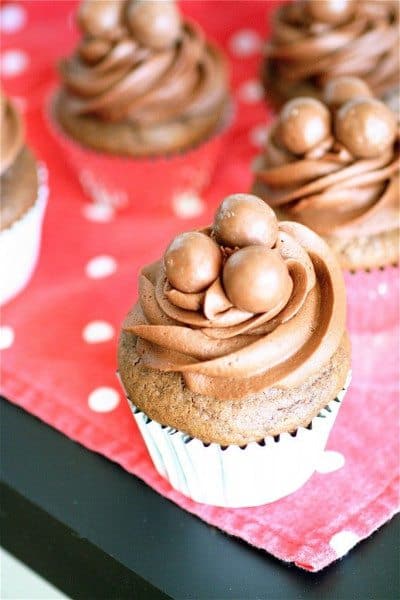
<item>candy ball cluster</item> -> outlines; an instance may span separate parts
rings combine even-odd
[[[173,0],[129,0],[125,1],[83,0],[80,5],[78,12],[78,23],[85,33],[92,37],[91,44],[98,38],[112,41],[130,32],[141,45],[157,50],[172,47],[179,38],[182,24],[179,12]]]
[[[311,98],[299,97],[285,104],[280,114],[274,134],[274,138],[278,145],[295,155],[300,156],[310,152],[333,135],[355,158],[365,159],[377,157],[392,146],[397,134],[397,125],[395,115],[384,103],[372,97],[371,91],[363,81],[354,77],[339,77],[329,82],[324,91],[324,103]]]
[[[247,194],[234,194],[224,200],[217,211],[211,233],[191,232],[178,235],[171,243],[164,255],[164,262],[167,279],[173,288],[186,293],[197,293],[205,290],[219,277],[229,300],[237,308],[250,313],[263,313],[285,305],[292,290],[292,281],[286,264],[276,247],[278,232],[278,223],[275,215],[268,205],[255,196]]]

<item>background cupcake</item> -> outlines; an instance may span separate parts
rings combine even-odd
[[[306,95],[320,98],[325,84],[333,77],[353,75],[364,79],[376,95],[380,97],[393,88],[399,85],[399,3],[395,0],[344,0],[340,2],[333,0],[297,0],[279,8],[272,25],[272,36],[266,47],[262,77],[267,97],[280,104],[293,97]]]
[[[23,124],[20,116],[13,104],[4,95],[0,93],[0,139],[1,143],[0,164],[0,304],[6,303],[22,290],[28,282],[36,264],[40,246],[41,230],[48,192],[46,183],[47,175],[44,166],[38,166],[35,158],[30,149],[25,145]]]
[[[323,236],[337,254],[344,269],[353,273],[357,271],[359,278],[349,277],[350,319],[355,315],[357,326],[378,327],[383,316],[376,309],[376,300],[385,306],[384,315],[394,322],[398,320],[398,271],[393,268],[399,261],[399,149],[397,116],[384,104],[373,98],[371,92],[364,82],[356,78],[345,77],[333,80],[325,87],[323,103],[311,98],[301,97],[288,102],[282,109],[277,121],[270,129],[264,153],[256,162],[254,190],[270,204],[283,218],[298,221],[310,227]],[[386,293],[379,293],[383,285]]]
[[[108,1],[84,0],[78,12],[78,23],[82,33],[82,40],[73,56],[61,64],[62,86],[52,106],[52,116],[58,129],[58,137],[77,172],[84,188],[94,199],[119,205],[134,201],[138,207],[141,203],[169,206],[176,194],[198,192],[208,184],[221,145],[221,132],[227,122],[229,105],[226,63],[221,52],[205,39],[199,27],[182,19],[173,1],[140,0]]]
[[[345,305],[344,284],[339,265],[326,244],[315,233],[296,223],[278,223],[273,213],[260,199],[249,195],[239,194],[226,198],[217,212],[213,228],[178,235],[169,246],[162,260],[141,270],[139,286],[139,300],[125,320],[119,346],[119,375],[136,419],[156,468],[176,489],[200,502],[229,506],[249,506],[274,501],[298,489],[312,475],[320,452],[324,447],[348,383],[350,363],[349,343],[345,328]]]

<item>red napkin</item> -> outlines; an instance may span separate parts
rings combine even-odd
[[[232,76],[236,105],[236,121],[211,188],[202,198],[184,198],[169,218],[132,209],[116,214],[88,202],[46,128],[41,105],[55,79],[54,62],[73,48],[77,35],[72,22],[76,2],[31,1],[2,3],[0,23],[3,46],[1,64],[5,91],[20,101],[27,122],[28,140],[49,168],[51,192],[44,230],[42,250],[37,272],[27,289],[4,309],[0,337],[2,351],[2,394],[88,448],[107,456],[182,507],[219,528],[304,569],[318,571],[332,562],[392,517],[399,507],[399,329],[388,328],[375,335],[353,335],[353,380],[317,472],[301,490],[279,502],[251,509],[223,509],[197,504],[178,494],[155,471],[115,378],[117,337],[120,323],[136,296],[139,266],[158,258],[175,233],[210,222],[214,206],[228,193],[248,190],[251,180],[249,165],[264,138],[267,118],[258,81],[262,44],[267,31],[267,18],[274,3],[257,1],[183,2],[183,11],[200,22],[208,34],[225,47],[232,65]]]

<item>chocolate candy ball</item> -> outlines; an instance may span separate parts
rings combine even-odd
[[[341,107],[336,115],[335,124],[335,130],[337,139],[357,158],[373,158],[378,156],[392,146],[395,139],[397,126],[395,116],[387,106],[378,100],[371,98],[353,99]]]
[[[119,33],[121,26],[123,4],[114,0],[83,0],[79,7],[77,17],[78,23],[82,30],[94,37],[100,36],[104,36],[108,39],[112,39]]]
[[[275,215],[273,211],[266,203],[256,196],[248,194],[234,194],[226,198],[221,204],[216,214],[213,229],[217,241],[222,245],[230,247],[242,247],[250,245],[264,245],[271,247],[275,244],[278,233],[278,223]]]
[[[335,109],[352,99],[364,97],[372,97],[372,92],[366,83],[362,80],[356,77],[346,76],[342,76],[333,79],[326,84],[324,91],[324,102]]]
[[[235,307],[251,313],[261,313],[269,311],[279,304],[288,300],[292,289],[292,281],[289,275],[288,268],[277,250],[272,250],[262,246],[249,246],[239,250],[230,256],[224,267],[223,274],[223,282],[226,294]]]
[[[172,241],[165,253],[164,258],[164,262],[167,278],[173,288],[186,293],[196,293],[203,290],[216,280],[219,274],[222,263],[222,255],[219,247],[213,240],[203,233],[197,232],[187,232],[179,235]]]
[[[157,51],[166,48],[171,47],[180,36],[181,24],[180,16],[174,2],[170,0],[134,0],[128,3],[127,14],[127,19],[131,30],[138,42],[145,46],[149,46]]]
[[[306,3],[306,9],[311,18],[315,21],[336,25],[335,24],[343,23],[353,15],[355,8],[355,4],[354,0],[308,0]]]
[[[329,110],[320,102],[312,98],[304,97],[298,97],[286,103],[281,111],[278,123],[276,134],[277,139],[286,149],[295,154],[303,154],[309,151],[327,138],[330,133],[331,127],[331,116]]]

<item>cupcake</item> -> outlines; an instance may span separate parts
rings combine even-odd
[[[335,420],[349,382],[350,350],[345,325],[345,289],[340,268],[333,254],[322,239],[301,224],[277,221],[273,211],[259,198],[244,193],[225,198],[218,210],[212,227],[180,234],[172,241],[161,260],[144,268],[139,277],[139,299],[123,322],[118,353],[119,377],[137,423],[156,469],[173,487],[196,501],[222,506],[254,506],[277,500],[297,490],[311,477]]]
[[[0,304],[2,305],[11,299],[25,287],[31,276],[37,261],[40,245],[42,223],[48,194],[46,171],[43,165],[39,166],[30,149],[26,146],[24,138],[24,129],[21,118],[14,105],[4,95],[0,94],[0,140],[1,144],[0,165]]]
[[[350,273],[359,273],[359,278],[349,277],[349,318],[355,317],[358,324],[370,328],[381,327],[398,320],[398,269],[394,269],[399,259],[399,142],[397,117],[384,103],[374,98],[366,83],[356,78],[342,77],[330,81],[324,89],[324,102],[308,97],[300,97],[285,104],[269,132],[264,154],[256,160],[254,191],[276,210],[281,218],[297,221],[311,228],[324,238],[336,253],[343,268]],[[377,311],[377,301],[387,309]],[[352,301],[352,288],[354,292],[354,307]]]
[[[400,77],[399,50],[399,5],[397,0],[343,0],[339,2],[335,0],[298,0],[280,7],[276,13],[272,28],[271,40],[266,47],[262,76],[266,94],[274,103],[280,105],[290,98],[307,95],[320,98],[323,88],[330,79],[340,76],[361,76],[379,98],[398,85]]]
[[[123,207],[131,201],[137,206],[169,207],[180,194],[199,193],[209,182],[221,145],[229,111],[229,99],[226,62],[220,51],[206,39],[197,25],[182,18],[174,2],[170,0],[85,0],[80,6],[77,17],[82,38],[73,56],[61,63],[60,71],[62,84],[51,105],[51,127],[62,145],[86,192],[96,201]]]

